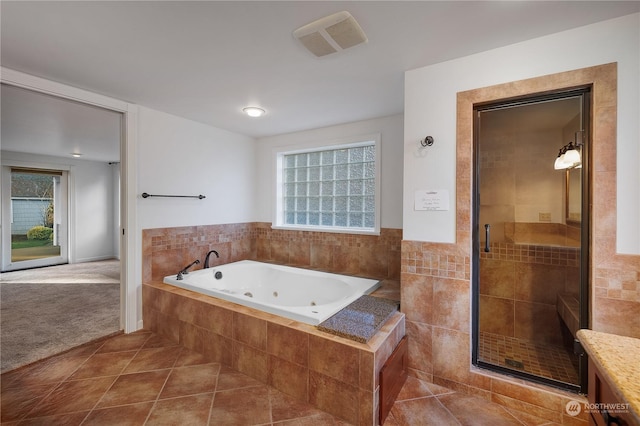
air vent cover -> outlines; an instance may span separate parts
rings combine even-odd
[[[318,20],[297,29],[293,32],[294,37],[298,39],[304,46],[316,56],[320,57],[346,49],[362,43],[367,42],[367,38],[363,30],[349,12],[343,11]]]

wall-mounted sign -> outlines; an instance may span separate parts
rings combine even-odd
[[[417,211],[449,211],[449,192],[446,190],[416,190],[414,197],[414,209]]]

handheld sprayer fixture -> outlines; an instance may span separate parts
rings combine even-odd
[[[184,274],[188,274],[188,269],[192,267],[192,266],[200,263],[199,259],[196,259],[196,260],[185,267],[180,271],[178,273],[176,279],[178,280],[182,280]]]

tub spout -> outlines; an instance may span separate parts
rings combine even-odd
[[[178,273],[176,279],[178,280],[182,280],[184,274],[189,274],[188,269],[192,267],[192,266],[200,263],[199,259],[196,259],[196,260],[185,267],[180,271]]]
[[[212,253],[215,254],[216,258],[219,258],[219,255],[217,251],[216,250],[212,250],[208,252],[205,258],[204,267],[204,269],[206,269],[210,267],[209,263],[210,257]]]

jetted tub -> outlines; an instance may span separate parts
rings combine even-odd
[[[236,303],[313,325],[318,325],[361,296],[372,292],[380,286],[380,282],[376,280],[329,273],[247,260],[243,260],[206,269],[196,270],[184,275],[182,280],[177,280],[176,275],[164,277],[164,283]]]

